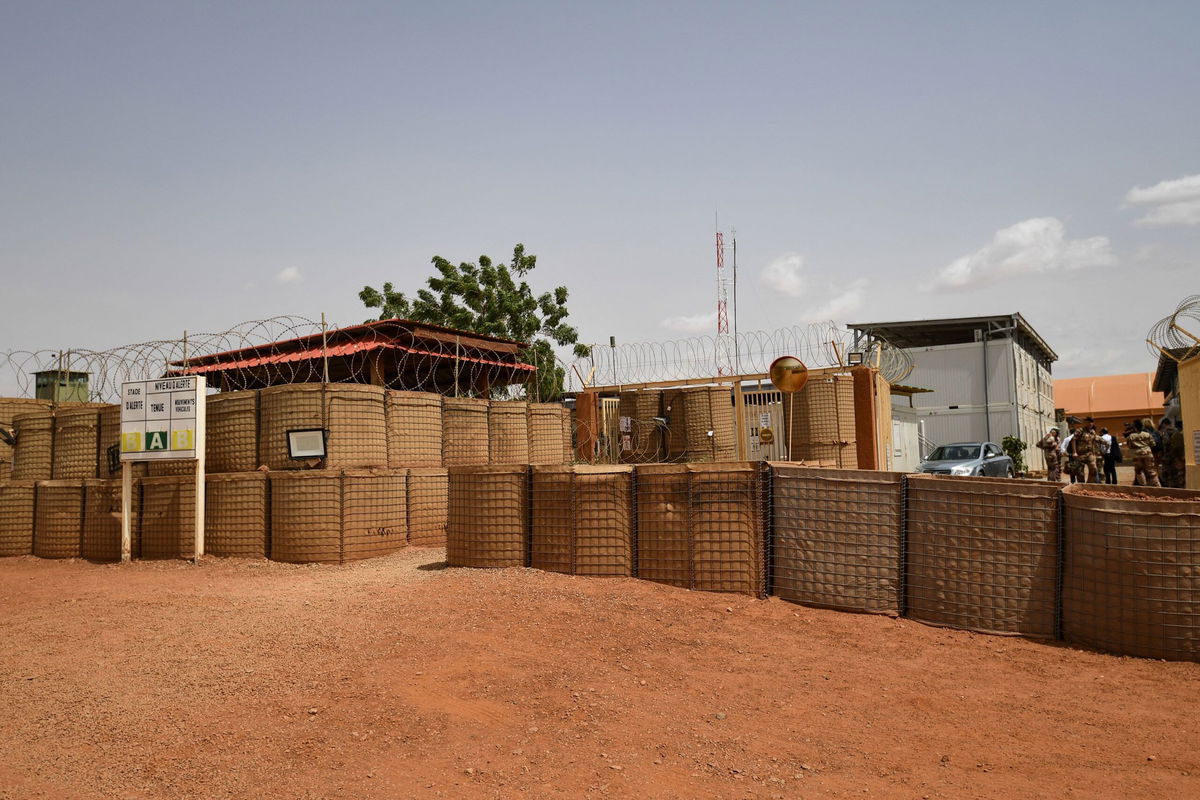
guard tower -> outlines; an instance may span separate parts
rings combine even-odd
[[[63,370],[48,370],[34,373],[35,381],[35,395],[37,399],[50,401],[54,403],[77,402],[87,402],[89,398],[89,373]]]

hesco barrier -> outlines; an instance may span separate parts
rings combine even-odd
[[[16,432],[16,445],[13,453],[12,480],[17,481],[31,480],[36,481],[50,480],[52,471],[52,456],[54,421],[49,408],[43,410],[29,411],[16,415],[13,421]]]
[[[530,462],[528,404],[522,401],[490,401],[488,407],[489,464],[513,464],[524,465]]]
[[[146,462],[146,474],[151,477],[183,477],[194,478],[196,470],[196,462],[189,460],[167,459],[159,459]]]
[[[991,633],[1017,633],[1034,637],[1052,637],[1056,634],[1055,613],[1059,544],[1058,483],[969,477],[914,475],[908,478],[906,530],[907,544],[905,580],[907,615],[924,622]]]
[[[758,596],[765,592],[764,540],[765,498],[761,467],[755,462],[730,462],[719,464],[651,465],[636,468],[637,546],[637,577],[698,590],[738,592]]]
[[[529,463],[536,465],[552,465],[570,463],[570,450],[564,447],[564,416],[569,427],[570,414],[568,410],[562,405],[550,403],[529,403]]]
[[[563,459],[562,463],[567,464],[573,463],[575,456],[574,420],[571,410],[563,406],[559,410],[561,425],[562,437]]]
[[[328,384],[291,384],[264,389],[260,391],[259,463],[274,471],[305,469],[308,461],[289,458],[287,434],[290,429],[328,429],[327,454],[323,466],[328,469],[372,467],[386,467],[388,462],[383,387],[370,385],[332,383]]]
[[[270,473],[270,556],[272,560],[295,563],[340,563],[342,559],[341,544],[342,485],[339,471],[321,471]]]
[[[271,473],[270,478],[270,548],[272,560],[296,563],[340,563],[386,554],[405,547],[407,538],[406,470],[381,469],[323,470]]]
[[[721,462],[733,460],[736,453],[734,416],[731,390],[727,387],[694,387],[682,389],[682,402],[685,408],[686,451],[685,458],[692,462]]]
[[[388,390],[386,394],[386,405],[388,464],[394,467],[440,467],[442,463],[443,427],[441,396],[433,393],[393,390]]]
[[[346,470],[342,477],[342,561],[351,561],[385,555],[403,548],[408,544],[406,491],[407,469],[382,469],[378,470]]]
[[[783,410],[785,421],[785,430],[789,431],[790,445],[789,456],[792,461],[819,462],[846,469],[857,469],[857,458],[853,378],[850,374],[823,373],[812,376],[801,392],[783,395]]]
[[[634,565],[634,536],[632,490],[632,466],[538,466],[531,469],[530,510],[530,565],[535,568],[574,575],[597,576],[632,576]]]
[[[30,481],[0,484],[0,556],[10,556],[29,555],[33,553],[34,519],[36,484]]]
[[[619,394],[619,416],[630,418],[632,422],[628,450],[622,448],[621,459],[627,463],[652,463],[664,460],[666,454],[663,444],[662,427],[654,420],[662,415],[662,390],[638,390],[636,391],[624,391]]]
[[[686,457],[688,445],[687,405],[684,401],[684,389],[670,389],[662,391],[661,404],[662,414],[667,421],[667,428],[663,435],[666,458],[670,461],[681,461]]]
[[[49,401],[26,398],[0,398],[0,427],[13,427],[15,416],[32,413],[49,413]],[[11,477],[13,458],[13,449],[7,441],[0,436],[0,484],[6,483]]]
[[[259,465],[258,454],[259,428],[259,392],[254,390],[221,393],[209,396],[206,401],[206,433],[205,470],[210,473],[233,473],[254,471]]]
[[[205,554],[226,557],[266,558],[268,551],[268,513],[267,474],[262,472],[207,474],[205,480]]]
[[[121,484],[120,480],[88,479],[83,481],[84,501],[80,554],[82,558],[97,561],[119,561],[121,557],[121,505],[122,501]],[[131,542],[131,552],[138,552],[136,540]],[[137,532],[137,526],[133,524],[131,533]]]
[[[81,533],[83,524],[84,488],[82,480],[38,481],[36,488],[33,554],[39,557],[53,559],[78,558],[81,554]]]
[[[52,476],[55,481],[98,477],[100,436],[99,425],[100,409],[93,407],[73,408],[64,406],[56,411],[53,419],[54,425]]]
[[[903,475],[899,473],[811,468],[782,463],[772,465],[772,593],[784,599],[808,605],[850,611],[899,615],[903,512]]]
[[[488,400],[476,398],[454,398],[446,397],[442,399],[443,407],[443,462],[446,467],[457,466],[487,465],[489,457]]]
[[[445,547],[446,543],[446,533],[448,510],[448,473],[446,469],[417,467],[409,470],[407,489],[409,543],[413,545]]]
[[[509,567],[526,565],[528,538],[528,466],[464,466],[448,468],[449,511],[448,516],[446,555],[449,566],[474,567]]]
[[[195,554],[195,476],[164,476],[143,478],[140,482],[141,492],[140,536],[139,557],[143,559],[192,559]]]
[[[1128,655],[1175,660],[1200,660],[1200,495],[1196,491],[1075,484],[1063,490],[1065,545],[1062,596],[1062,628],[1064,638],[1069,642]]]

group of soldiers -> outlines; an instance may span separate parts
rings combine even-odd
[[[1100,483],[1100,467],[1104,466],[1105,482],[1116,483],[1115,464],[1122,460],[1119,440],[1105,429],[1097,430],[1093,417],[1087,417],[1081,427],[1070,426],[1068,437],[1061,438],[1059,426],[1052,427],[1037,446],[1045,452],[1048,481],[1061,482],[1064,470],[1075,480],[1091,483]],[[1135,473],[1134,485],[1145,486],[1183,488],[1185,479],[1183,428],[1164,416],[1157,429],[1150,418],[1138,419],[1125,427],[1124,437],[1131,454]]]

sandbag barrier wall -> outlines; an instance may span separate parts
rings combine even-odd
[[[214,474],[206,476],[205,554],[223,557],[268,557],[280,561],[340,563],[383,555],[409,546],[446,546],[447,498],[447,470],[439,468],[387,469],[369,470],[321,470]],[[96,561],[120,561],[121,552],[121,480],[87,478],[74,480],[18,481],[0,485],[0,557],[32,555],[52,559],[79,558]],[[190,559],[194,556],[193,476],[153,476],[134,479],[131,501],[131,556],[136,559]]]
[[[600,570],[692,589],[768,594],[811,606],[902,616],[943,627],[1065,641],[1127,655],[1200,661],[1200,492],[1132,487],[1064,487],[1042,482],[827,469],[787,463],[732,463],[589,468],[463,467],[451,469],[447,561],[452,566],[529,566],[572,574],[599,574],[578,557],[593,535],[607,540],[617,555]],[[617,534],[630,507],[632,539],[627,549]],[[595,475],[609,484],[602,492],[586,488]],[[619,487],[629,469],[629,491]]]

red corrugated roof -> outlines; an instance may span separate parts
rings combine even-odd
[[[244,358],[233,361],[220,361],[213,363],[191,364],[186,368],[172,370],[170,374],[206,374],[266,365],[318,359],[324,356],[342,356],[360,352],[383,349],[404,351],[410,354],[453,359],[475,363],[504,367],[519,371],[535,372],[537,368],[532,365],[437,352],[407,346],[388,341],[375,340],[371,341],[355,341],[331,345],[325,348],[318,346],[282,353],[272,353]]]

